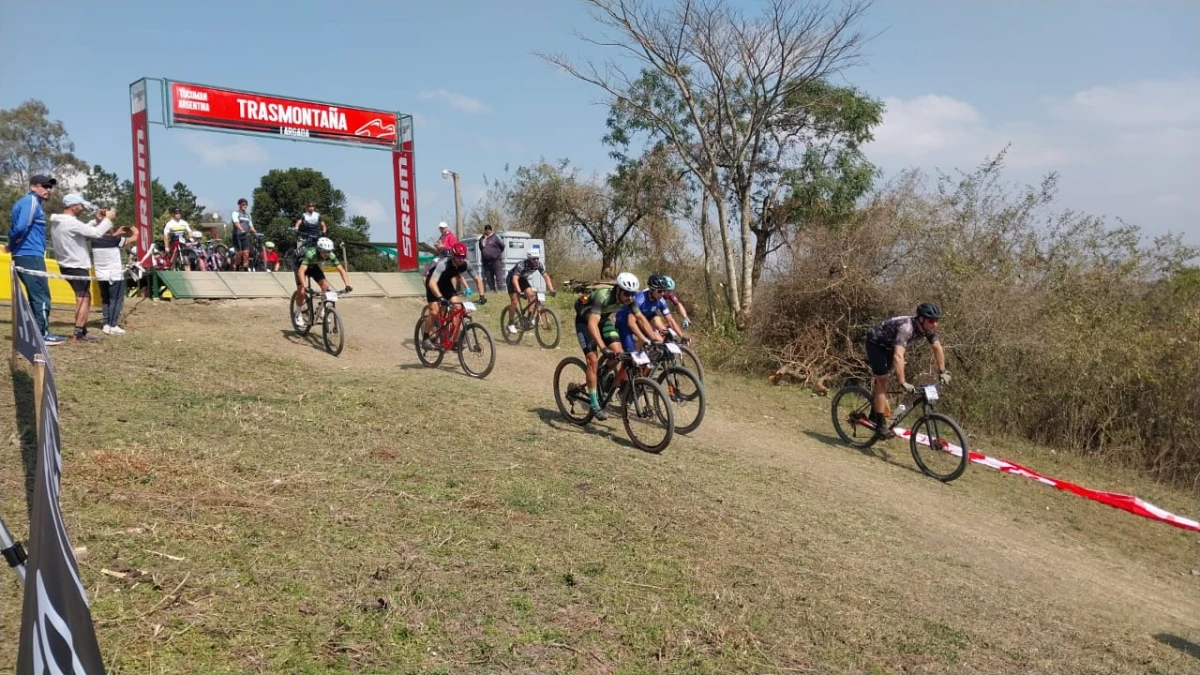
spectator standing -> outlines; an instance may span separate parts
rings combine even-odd
[[[315,203],[309,201],[306,205],[306,211],[296,222],[294,226],[299,241],[303,241],[303,248],[315,246],[315,242],[321,237],[327,235],[327,224],[322,218],[320,213],[315,210]]]
[[[106,235],[113,225],[107,217],[94,226],[83,222],[77,216],[94,207],[78,193],[70,193],[64,197],[63,213],[51,216],[53,226],[51,233],[60,270],[63,275],[85,278],[68,280],[76,295],[76,312],[74,333],[71,339],[71,343],[97,341],[103,338],[88,335],[86,325],[90,308],[90,273],[92,265],[87,241]]]
[[[247,210],[248,202],[243,198],[238,200],[238,209],[232,214],[231,218],[234,229],[233,241],[235,252],[234,265],[236,269],[245,270],[249,268],[249,251],[252,237],[257,234]]]
[[[92,244],[95,272],[100,291],[103,310],[103,333],[113,335],[123,335],[126,331],[118,325],[125,295],[125,276],[122,262],[121,249],[130,246],[133,242],[132,231],[127,228],[120,228],[93,240]],[[102,226],[105,220],[110,221],[116,217],[116,209],[102,209],[88,225],[94,227]]]
[[[443,221],[438,224],[439,230],[439,236],[435,244],[435,247],[440,257],[449,257],[451,250],[457,242],[455,235],[449,231],[448,223]]]
[[[29,182],[30,192],[15,203],[11,212],[11,223],[7,247],[16,266],[27,270],[45,272],[46,224],[43,204],[49,197],[58,182],[54,178],[39,174],[31,177]],[[63,337],[51,334],[49,330],[49,316],[51,301],[47,277],[18,271],[20,280],[24,286],[38,326],[47,345],[57,345],[67,341]]]
[[[505,243],[499,235],[493,233],[493,227],[488,223],[484,228],[483,236],[477,241],[481,259],[482,275],[488,292],[498,292],[504,283],[504,257]]]

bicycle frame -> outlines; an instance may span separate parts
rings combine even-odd
[[[936,385],[922,385],[914,394],[909,394],[902,389],[887,392],[888,396],[901,396],[901,405],[906,405],[906,410],[898,416],[893,415],[888,424],[888,429],[897,426],[920,408],[922,417],[930,412],[937,412],[934,402],[940,398]],[[904,400],[905,396],[910,397],[906,404]]]
[[[470,313],[475,307],[474,303],[463,301],[440,307],[436,320],[434,331],[439,336],[438,344],[445,350],[453,350],[457,344],[460,332],[462,327],[470,317]]]

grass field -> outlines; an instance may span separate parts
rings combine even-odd
[[[707,374],[708,413],[702,426],[655,457],[631,448],[617,419],[577,429],[559,419],[549,382],[557,361],[576,352],[567,333],[557,351],[499,344],[496,369],[484,382],[467,378],[450,358],[437,370],[421,368],[410,344],[418,302],[349,298],[341,303],[349,339],[338,359],[291,334],[280,301],[142,303],[133,308],[124,338],[54,348],[65,457],[62,503],[73,545],[87,549],[80,561],[103,653],[113,673],[1197,673],[1200,662],[1200,537],[977,466],[950,486],[922,477],[899,440],[864,455],[836,442],[828,417],[828,399],[731,375]],[[1092,487],[1130,492],[1192,517],[1200,513],[1195,497],[1042,449],[980,437],[980,449]],[[28,376],[20,370],[0,401],[9,433],[0,462],[0,511],[19,538],[26,536],[22,436],[14,430],[27,400]],[[0,664],[15,664],[21,590],[11,576],[0,596]],[[499,306],[480,314],[495,334]]]

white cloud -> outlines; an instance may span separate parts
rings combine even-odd
[[[885,98],[884,120],[875,133],[875,140],[865,148],[869,158],[876,159],[886,166],[913,165],[942,168],[975,166],[987,156],[992,156],[1011,143],[1006,163],[1013,168],[1052,168],[1077,161],[1082,157],[1079,151],[1068,147],[1044,133],[1021,125],[999,125],[989,122],[982,113],[968,102],[944,95],[929,94],[907,99]]]
[[[443,89],[423,90],[418,93],[419,100],[435,100],[440,101],[459,111],[472,114],[490,111],[490,107],[478,99],[464,94]]]
[[[240,138],[224,144],[212,135],[201,133],[186,133],[182,135],[182,143],[199,158],[205,166],[220,168],[233,164],[264,164],[271,158],[266,149],[254,141],[247,138]]]
[[[382,201],[355,195],[347,194],[347,210],[352,215],[361,215],[367,218],[371,225],[382,224],[387,220],[388,209],[385,206]]]
[[[1052,117],[1070,123],[1086,123],[1111,127],[1137,127],[1195,125],[1200,124],[1200,77],[1187,77],[1174,80],[1144,80],[1108,86],[1098,86],[1076,92],[1067,97],[1045,99]]]

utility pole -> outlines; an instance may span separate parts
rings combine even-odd
[[[452,178],[454,191],[455,203],[456,235],[457,240],[461,240],[463,236],[463,223],[459,175],[459,173],[445,169],[442,172],[443,178]]]

